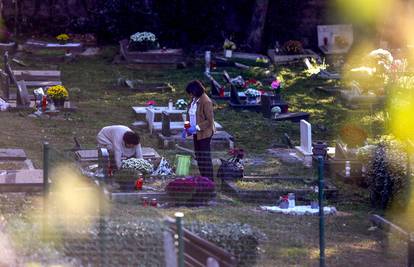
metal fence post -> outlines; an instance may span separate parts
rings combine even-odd
[[[323,171],[324,167],[324,160],[322,156],[318,156],[318,169],[319,177],[318,181],[319,193],[319,235],[320,253],[320,267],[324,267],[325,265],[325,244],[324,231],[325,233],[324,224],[324,208],[323,204],[324,192],[324,175]]]
[[[42,235],[44,240],[46,239],[47,225],[48,209],[47,204],[48,206],[49,185],[49,151],[50,147],[48,142],[44,142],[43,145],[43,194],[44,192],[43,201],[43,210],[42,231]]]
[[[44,142],[43,145],[43,190],[46,196],[49,192],[49,151],[49,144],[48,142]]]
[[[410,233],[409,236],[408,240],[408,244],[407,249],[408,249],[407,253],[407,266],[410,267],[414,267],[414,233]]]
[[[183,228],[182,223],[182,219],[184,216],[185,215],[181,212],[176,212],[175,214],[177,231],[178,237],[178,267],[184,267],[184,245]]]

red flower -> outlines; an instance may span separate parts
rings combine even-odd
[[[149,102],[148,100],[146,104],[149,105],[147,106],[154,105],[157,103],[153,100],[149,100]]]

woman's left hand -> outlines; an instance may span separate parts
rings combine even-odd
[[[195,134],[197,131],[196,127],[195,126],[191,126],[188,130],[187,128],[188,133],[191,135]]]

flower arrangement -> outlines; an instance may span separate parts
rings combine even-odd
[[[279,94],[281,89],[283,88],[283,84],[280,78],[278,76],[273,82],[272,80],[271,86],[270,84],[271,89],[275,91],[275,93]]]
[[[155,104],[156,106],[156,102],[154,100],[150,100],[148,101],[147,101],[146,105],[150,107],[154,106]]]
[[[223,46],[224,50],[235,50],[237,48],[235,43],[232,41],[228,39],[225,39]]]
[[[122,161],[121,169],[137,170],[138,171],[145,175],[146,174],[151,174],[153,171],[153,165],[145,159],[131,158]]]
[[[175,104],[176,109],[182,110],[186,109],[188,105],[187,101],[186,101],[183,99],[178,99]]]
[[[188,177],[176,179],[170,182],[166,187],[167,194],[172,198],[175,203],[180,204],[201,204],[206,202],[213,198],[215,190],[215,185],[213,181],[206,177],[198,176],[188,176]]]
[[[281,108],[278,106],[276,106],[271,109],[271,113],[273,113],[275,118],[281,113]]]
[[[283,50],[288,54],[299,54],[303,52],[302,42],[294,40],[290,40],[283,44]]]
[[[261,95],[260,91],[259,91],[255,89],[250,88],[248,89],[244,92],[247,97],[260,97]]]
[[[265,63],[265,64],[269,62],[269,60],[267,58],[263,57],[259,57],[257,58],[256,59],[256,63]]]
[[[248,79],[244,84],[244,88],[247,89],[251,88],[252,89],[258,90],[262,88],[263,86],[263,84],[261,82],[254,79]]]
[[[62,33],[64,34],[60,34],[56,36],[56,39],[60,42],[67,42],[70,38],[68,34]]]
[[[68,92],[66,88],[64,86],[60,85],[54,85],[56,86],[52,86],[47,89],[47,94],[50,98],[55,99],[64,99],[68,97]]]
[[[130,40],[129,47],[131,50],[144,51],[157,48],[158,46],[157,38],[156,38],[155,34],[154,34],[150,32],[136,32],[136,33],[130,36]]]

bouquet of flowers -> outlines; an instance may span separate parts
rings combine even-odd
[[[153,166],[151,163],[144,159],[132,158],[125,160],[122,161],[121,169],[125,169],[136,170],[142,173],[143,174],[151,174],[153,171]]]
[[[288,40],[283,46],[283,50],[288,54],[300,54],[303,50],[302,44],[300,41],[292,40]]]
[[[56,86],[52,86],[47,89],[47,94],[50,98],[55,99],[64,99],[68,97],[68,92],[64,86],[60,85],[54,85]]]
[[[60,34],[56,36],[56,39],[60,42],[64,43],[68,41],[70,38],[68,34],[62,33],[64,34]]]
[[[166,176],[174,175],[175,174],[172,168],[166,159],[163,157],[160,162],[159,166],[158,167],[153,173],[153,175]]]
[[[147,100],[147,104],[146,102],[147,106],[151,106],[149,107],[156,105],[156,102],[153,100],[149,100],[148,102]]]
[[[254,79],[249,79],[245,82],[244,87],[244,88],[249,89],[249,88],[252,89],[258,90],[262,89],[263,85],[261,82]]]
[[[150,49],[154,49],[158,47],[158,43],[155,34],[154,34],[150,32],[138,32],[130,36],[130,39],[129,48],[133,50],[141,51],[145,51]]]
[[[187,101],[186,101],[183,99],[178,99],[175,104],[176,109],[183,110],[185,110],[186,109],[188,105]]]
[[[283,85],[280,79],[278,78],[276,78],[273,82],[272,80],[271,86],[270,86],[272,90],[276,91],[274,92],[278,94],[279,94],[281,89],[282,89]]]
[[[224,50],[235,50],[237,48],[235,43],[232,41],[228,39],[225,39],[223,46]]]
[[[257,97],[261,96],[261,95],[260,91],[259,91],[255,89],[250,88],[248,89],[244,92],[247,97]]]

